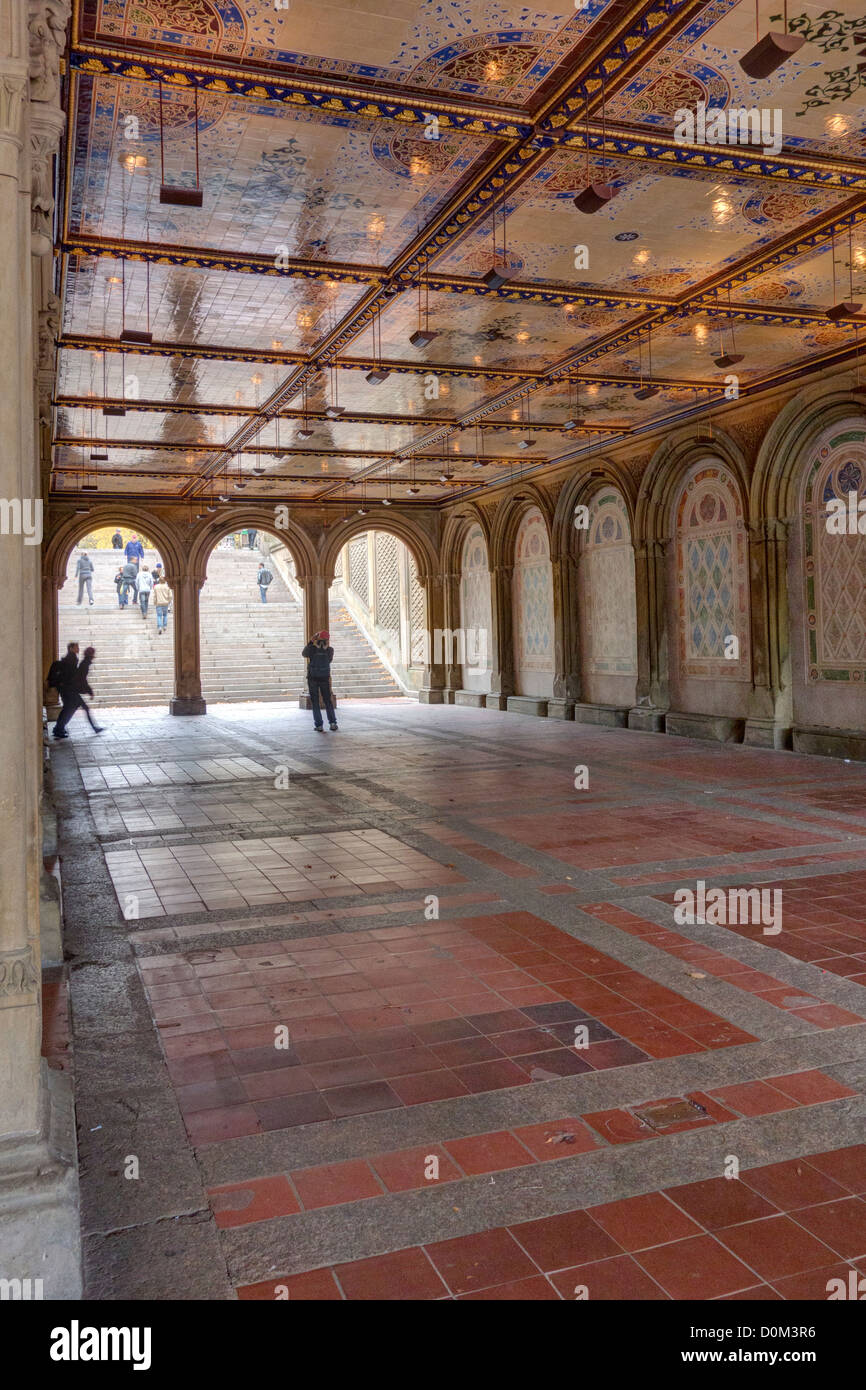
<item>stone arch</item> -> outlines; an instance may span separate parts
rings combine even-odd
[[[513,527],[512,598],[513,664],[515,691],[518,695],[548,699],[554,695],[555,661],[555,619],[554,580],[550,541],[549,520],[537,505],[528,501],[515,513],[516,523]]]
[[[459,561],[459,629],[464,635],[463,643],[465,654],[463,664],[462,681],[464,689],[489,694],[493,643],[493,612],[488,540],[480,520],[468,524],[462,531],[463,540]]]
[[[823,399],[813,390],[784,409],[767,435],[756,470],[755,497],[766,510],[766,529],[772,532],[777,549],[778,661],[786,687],[785,716],[793,731],[794,747],[807,751],[862,756],[862,735],[845,731],[862,731],[863,692],[866,681],[866,535],[861,534],[856,513],[851,527],[847,511],[848,493],[856,493],[858,502],[866,499],[866,414],[862,403],[843,390]],[[830,500],[845,504],[840,524],[828,525]]]
[[[549,495],[531,481],[519,485],[515,491],[499,503],[490,529],[489,550],[489,559],[492,570],[502,566],[509,567],[513,564],[514,542],[523,514],[531,505],[536,506],[544,518],[547,527],[550,550],[552,556],[552,510]]]
[[[373,530],[387,532],[403,542],[414,558],[420,584],[427,589],[431,578],[439,577],[439,553],[427,532],[412,517],[407,517],[393,508],[383,509],[362,517],[354,514],[345,524],[339,523],[331,526],[325,534],[317,562],[327,587],[333,582],[337,556],[344,545],[357,534]]]
[[[592,460],[593,468],[568,480],[563,487],[558,498],[552,525],[552,552],[556,555],[579,554],[581,548],[581,534],[573,525],[574,510],[579,504],[587,504],[598,489],[607,486],[615,486],[623,497],[628,511],[630,531],[634,535],[635,500],[633,480],[624,466],[615,460],[601,458]]]
[[[58,518],[44,547],[43,570],[45,577],[56,581],[59,589],[64,582],[70,555],[78,541],[92,530],[115,524],[128,524],[155,540],[167,566],[171,567],[171,572],[178,573],[183,565],[184,544],[175,525],[140,506],[119,502],[94,504],[87,516],[73,514]]]
[[[284,541],[296,565],[298,581],[302,586],[316,570],[317,564],[315,549],[307,531],[289,515],[289,524],[285,527],[277,527],[274,508],[272,504],[268,507],[254,506],[233,508],[231,513],[218,514],[192,532],[188,549],[188,567],[191,577],[200,585],[205,582],[209,555],[222,538],[251,525],[263,533],[271,534]]]
[[[602,479],[595,479],[596,487],[587,487],[580,500],[587,510],[587,528],[576,530],[577,560],[576,606],[580,632],[581,688],[584,702],[628,708],[635,703],[637,671],[637,630],[635,564],[631,510],[619,486]]]
[[[466,533],[475,523],[481,528],[488,550],[488,563],[490,552],[490,530],[487,519],[482,509],[474,503],[466,502],[457,506],[447,514],[443,528],[440,550],[443,573],[459,573],[461,555]]]
[[[681,479],[692,466],[704,459],[717,459],[735,478],[743,506],[745,519],[749,521],[749,479],[745,456],[733,440],[724,432],[714,431],[712,438],[696,439],[691,432],[678,431],[663,442],[652,458],[642,478],[635,511],[634,533],[639,544],[646,541],[669,541],[672,537],[673,504]]]
[[[94,504],[86,515],[52,510],[50,514],[50,533],[43,545],[42,574],[42,662],[44,677],[58,652],[59,634],[58,595],[65,582],[69,559],[78,541],[92,530],[112,525],[129,525],[155,541],[169,572],[178,573],[183,561],[183,545],[177,529],[173,523],[137,504],[107,502]]]

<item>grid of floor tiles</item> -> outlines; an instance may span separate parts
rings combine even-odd
[[[866,1001],[863,928],[866,873],[866,767],[482,711],[370,703],[345,708],[340,741],[313,738],[304,713],[276,707],[184,721],[123,712],[123,733],[91,739],[85,730],[55,760],[78,758],[91,781],[90,801],[116,876],[105,900],[139,896],[143,923],[126,923],[140,1005],[127,1039],[110,1015],[110,1042],[137,1057],[143,1029],[156,1022],[165,1103],[159,1114],[165,1194],[147,1196],[144,1218],[123,1210],[89,1242],[104,1251],[96,1285],[119,1297],[117,1244],[158,1241],[160,1230],[201,1243],[200,1264],[186,1251],[183,1283],[224,1278],[222,1297],[511,1299],[634,1298],[827,1298],[827,1282],[865,1266]],[[673,891],[698,879],[783,889],[784,932],[677,926],[671,908]],[[85,1183],[130,1146],[100,1102],[86,1137]],[[70,977],[85,1025],[82,1065],[91,1067],[94,990],[83,968]],[[137,1259],[124,1266],[138,1292],[159,1298],[172,1269]],[[98,1005],[114,1010],[126,996],[100,982]],[[126,1124],[134,1085],[117,1094],[117,1125]],[[575,762],[589,765],[591,791],[573,787]],[[739,1181],[721,1177],[729,1154],[742,1157]],[[441,920],[427,920],[425,896],[441,894]],[[233,810],[248,830],[213,832]],[[293,769],[286,789],[273,785],[277,765]],[[160,758],[173,766],[163,791],[156,783]],[[259,807],[275,832],[247,820]],[[186,1238],[175,1216],[195,1211]]]
[[[242,1299],[409,1300],[464,1299],[497,1300],[821,1300],[861,1279],[866,1267],[866,1144],[745,1171],[739,1181],[715,1178],[526,1222],[243,1286],[237,1292]]]
[[[136,850],[108,850],[104,856],[120,902],[134,898],[136,916],[140,918],[210,909],[229,909],[344,895],[355,892],[377,892],[463,882],[463,878],[383,832],[372,829],[293,837],[287,836]]]
[[[515,913],[310,938],[180,956],[145,957],[140,964],[189,1133],[196,1143],[331,1118],[512,1087],[584,1072],[753,1042],[755,1038],[716,1015],[571,939],[531,913]]]

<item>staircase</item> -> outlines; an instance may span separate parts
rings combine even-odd
[[[208,703],[297,699],[305,690],[305,662],[300,654],[308,635],[303,632],[303,612],[274,568],[267,604],[261,603],[255,579],[259,562],[268,558],[254,550],[215,549],[208,562],[207,580],[200,595],[200,625],[202,694]],[[91,683],[102,705],[134,706],[166,704],[174,690],[174,612],[169,612],[167,633],[158,637],[152,596],[147,620],[142,619],[138,605],[119,609],[113,580],[123,552],[92,550],[94,605],[89,607],[85,590],[81,608],[76,605],[78,583],[74,576],[80,551],[74,550],[70,559],[67,581],[59,596],[60,655],[72,639],[97,650]],[[334,648],[333,685],[337,699],[400,696],[402,692],[378,658],[376,652],[343,607],[335,601],[330,610],[331,644]],[[158,556],[151,550],[142,563],[152,568]]]

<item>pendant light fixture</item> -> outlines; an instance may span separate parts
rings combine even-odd
[[[783,32],[769,31],[764,37],[760,37],[759,0],[756,0],[756,44],[740,59],[739,66],[749,76],[756,79],[766,78],[801,48],[805,41],[804,37],[788,33],[787,0],[784,0],[783,13]]]
[[[574,204],[580,212],[593,215],[613,199],[615,191],[612,185],[601,180],[597,182],[590,180],[590,149],[588,103],[588,99],[585,103],[585,138],[586,186],[574,199]],[[602,78],[602,173],[604,169],[604,154],[606,143],[606,127],[604,82]]]
[[[502,234],[502,245],[501,258],[497,261],[496,230],[496,210],[495,206],[491,209],[492,223],[493,253],[493,263],[489,270],[481,277],[484,284],[491,290],[497,290],[507,283],[511,277],[507,266],[505,234],[505,212],[503,211],[501,224]]]
[[[339,419],[344,413],[345,408],[338,404],[338,381],[336,368],[331,365],[328,369],[330,377],[330,389],[331,403],[325,407],[325,414],[328,419],[335,420]]]
[[[580,428],[585,423],[580,410],[580,388],[579,373],[573,378],[568,378],[569,412],[569,417],[562,426],[563,431],[570,431]],[[572,390],[573,386],[575,389],[573,394]],[[574,393],[574,400],[571,400]]]
[[[832,307],[826,311],[827,318],[833,322],[837,322],[843,319],[858,313],[862,306],[860,302],[854,302],[852,229],[849,224],[848,235],[849,261],[849,299],[836,302],[836,273],[835,232],[833,232],[831,240],[833,303]]]
[[[373,351],[374,367],[366,376],[367,384],[378,385],[384,383],[390,375],[390,370],[384,366],[382,358],[381,313],[381,307],[377,306],[372,324]],[[377,326],[378,328],[378,353],[377,350]]]
[[[635,399],[641,401],[650,399],[659,393],[660,387],[652,383],[651,326],[648,331],[648,377],[646,386],[643,381],[642,346],[639,340],[640,385],[633,393]]]
[[[714,360],[715,365],[720,368],[726,368],[739,364],[743,359],[743,354],[737,352],[736,347],[733,316],[731,311],[730,292],[730,286],[728,292],[729,317],[728,324],[731,340],[731,352],[725,352],[723,329],[720,329],[720,353]]]
[[[200,185],[199,168],[198,113],[198,89],[194,88],[194,131],[195,153],[195,186],[191,188],[184,186],[166,184],[165,179],[163,106],[162,81],[158,83],[159,101],[159,128],[161,179],[159,199],[160,203],[191,207],[201,207],[204,199]]]
[[[528,388],[526,392],[521,398],[521,406],[520,404],[522,426],[527,430],[527,434],[518,442],[517,447],[520,451],[525,451],[532,447],[537,443],[536,439],[532,438],[529,433],[531,431],[530,412],[529,393]]]
[[[416,481],[415,458],[414,454],[410,456],[410,482],[407,488],[407,492],[412,495],[416,495],[421,491]]]
[[[412,346],[419,348],[426,348],[438,336],[438,332],[430,330],[429,321],[429,255],[425,263],[425,273],[423,283],[419,277],[418,286],[418,329],[410,336],[409,341]]]
[[[150,344],[153,340],[153,335],[150,329],[150,261],[145,261],[146,283],[146,329],[142,330],[127,328],[125,320],[126,294],[126,260],[124,257],[121,262],[122,270],[122,321],[120,341],[141,344]]]

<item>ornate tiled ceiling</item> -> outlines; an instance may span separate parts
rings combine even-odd
[[[793,4],[787,27],[805,43],[766,79],[748,78],[738,61],[756,40],[755,8],[743,0],[590,0],[567,7],[472,0],[391,0],[378,11],[359,0],[76,0],[65,81],[69,122],[58,233],[63,291],[56,388],[54,489],[201,501],[242,480],[245,500],[291,498],[344,505],[358,494],[427,503],[444,500],[712,409],[724,396],[726,370],[713,359],[736,350],[741,395],[853,357],[859,313],[830,322],[825,311],[840,300],[866,298],[866,119],[858,95],[866,29],[861,0],[844,0],[831,11]],[[680,141],[676,111],[757,107],[768,121],[768,147]],[[592,216],[577,211],[573,200],[590,179],[610,183],[614,196]],[[496,289],[481,279],[496,259],[508,278]],[[161,184],[185,190],[188,202],[161,201]],[[642,400],[633,393],[650,378],[659,391]],[[409,342],[420,325],[435,335],[426,344]],[[126,413],[102,414],[104,399]]]

